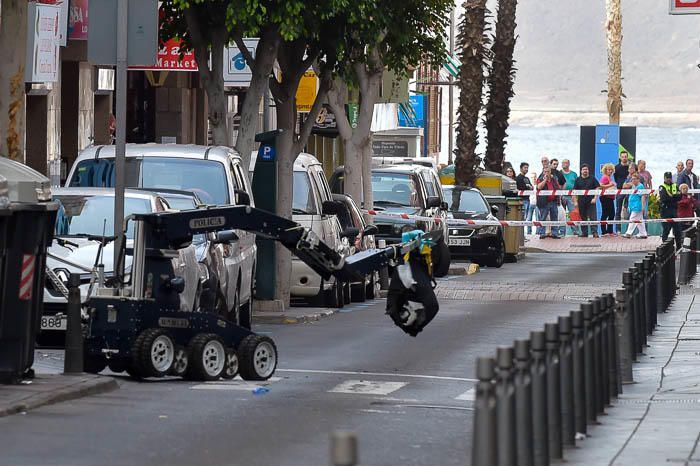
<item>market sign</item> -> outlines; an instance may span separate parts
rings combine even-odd
[[[700,14],[700,0],[670,0],[670,14]]]
[[[162,45],[158,51],[155,65],[151,66],[142,66],[130,67],[131,70],[171,71],[198,71],[198,67],[193,50],[181,54],[181,47],[182,41],[177,39],[170,39]]]
[[[27,21],[28,21],[25,78],[25,82],[36,83],[57,82],[60,61],[59,56],[61,37],[60,28],[61,6],[46,4],[28,2]]]

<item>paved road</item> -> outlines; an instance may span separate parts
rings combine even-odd
[[[440,285],[457,289],[478,282],[502,283],[503,288],[518,291],[544,283],[564,284],[552,288],[552,294],[560,297],[560,302],[514,301],[479,302],[444,298],[439,316],[418,338],[412,339],[395,328],[383,313],[383,302],[346,307],[342,313],[313,324],[294,326],[264,326],[257,329],[273,336],[280,350],[280,368],[264,395],[253,395],[254,385],[239,381],[202,384],[170,380],[135,383],[123,377],[121,391],[48,407],[22,415],[0,419],[0,448],[3,465],[233,465],[328,465],[329,433],[340,427],[358,432],[362,464],[453,465],[468,463],[471,436],[474,357],[492,353],[497,345],[528,336],[529,331],[578,306],[576,302],[564,298],[569,283],[606,286],[619,283],[621,270],[631,265],[636,256],[566,255],[530,255],[525,261],[468,277],[452,277]]]

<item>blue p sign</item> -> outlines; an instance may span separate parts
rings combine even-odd
[[[259,152],[259,156],[261,160],[268,161],[274,161],[276,155],[274,146],[264,145],[260,147]]]

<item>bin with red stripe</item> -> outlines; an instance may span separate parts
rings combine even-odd
[[[7,196],[10,201],[0,208],[0,383],[16,383],[29,374],[34,360],[34,343],[40,327],[43,299],[42,291],[47,249],[52,240],[58,205],[51,201],[49,180],[41,174],[22,164],[0,157],[0,175],[7,179]]]

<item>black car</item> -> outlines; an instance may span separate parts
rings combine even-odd
[[[449,186],[443,186],[444,194],[448,201],[451,220],[448,218],[449,237],[448,244],[450,252],[453,258],[469,259],[483,266],[500,268],[505,260],[505,252],[504,229],[501,225],[477,226],[471,226],[457,221],[461,219],[476,220],[498,220],[495,215],[498,211],[498,207],[490,206],[480,191],[472,188]]]
[[[374,209],[377,213],[374,222],[378,230],[376,238],[385,240],[387,244],[399,243],[403,233],[418,229],[427,232],[442,229],[445,239],[448,239],[447,222],[447,204],[443,195],[438,176],[434,169],[419,165],[377,166],[372,169],[372,188],[374,200]],[[334,173],[330,182],[332,193],[343,193],[344,185],[344,169],[340,166]],[[425,218],[420,220],[413,218],[399,218],[401,214]]]

